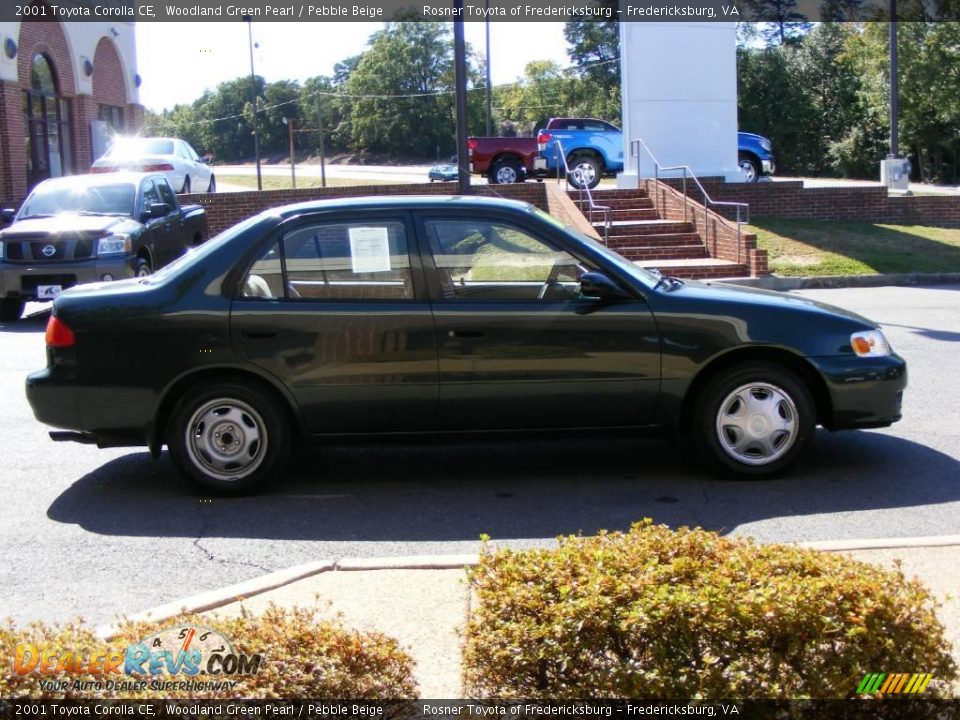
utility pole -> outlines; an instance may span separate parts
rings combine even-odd
[[[889,0],[889,10],[890,14],[889,31],[890,80],[889,87],[890,119],[890,145],[889,158],[899,158],[898,128],[899,108],[897,38],[896,0]]]
[[[296,122],[295,118],[290,118],[284,117],[283,121],[288,127],[288,134],[289,152],[291,171],[292,188],[296,190],[295,159],[294,142],[295,122]]]
[[[248,24],[248,32],[251,86],[251,98],[253,114],[252,117],[255,152],[258,190],[262,191],[261,161],[258,128],[257,104],[256,81],[254,67],[254,45],[252,37],[252,15],[244,15],[243,18]]]
[[[458,194],[470,194],[470,180],[467,147],[467,106],[466,83],[466,62],[463,13],[464,9],[464,0],[454,0],[455,15],[454,28],[456,118],[458,174]]]
[[[485,6],[486,12],[485,19],[486,69],[486,134],[488,137],[493,136],[492,109],[491,65],[490,54],[490,30],[489,7],[489,0],[485,0]]]
[[[322,187],[326,188],[325,165],[324,132],[324,125],[321,113],[320,94],[315,95],[315,105],[317,121],[317,126],[319,138],[320,163],[321,171],[321,181]]]

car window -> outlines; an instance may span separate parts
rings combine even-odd
[[[143,208],[144,210],[148,210],[152,203],[158,203],[162,202],[160,195],[151,179],[142,181],[141,185]]]
[[[312,224],[292,231],[283,237],[280,246],[272,247],[255,262],[242,285],[241,294],[247,297],[284,297],[290,300],[325,301],[412,300],[414,296],[411,270],[404,227],[400,221],[369,222],[356,221]],[[278,259],[283,277],[278,277]]]
[[[165,179],[155,178],[154,182],[162,202],[167,203],[172,210],[177,207],[177,204],[174,193]]]
[[[579,298],[579,278],[584,272],[596,269],[546,240],[515,226],[479,220],[429,220],[424,224],[441,287],[443,298],[447,300],[518,301],[555,301]]]
[[[583,128],[586,130],[604,132],[608,132],[613,130],[612,126],[602,121],[595,120],[593,121],[583,121]]]
[[[184,142],[183,145],[185,149],[187,155],[191,160],[195,161],[199,161],[199,157],[189,143]]]

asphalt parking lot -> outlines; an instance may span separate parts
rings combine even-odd
[[[175,472],[167,456],[154,463],[143,449],[106,450],[49,441],[46,428],[35,422],[23,394],[23,377],[44,364],[44,313],[0,329],[0,477],[4,486],[0,508],[0,618],[61,620],[79,615],[96,622],[298,563],[328,558],[475,552],[481,532],[517,546],[544,544],[559,534],[623,528],[645,516],[673,525],[689,524],[776,541],[903,537],[960,533],[960,382],[953,376],[960,339],[960,285],[931,288],[883,288],[804,291],[798,294],[848,307],[882,323],[895,349],[908,360],[910,377],[902,422],[886,430],[831,433],[820,430],[806,458],[788,477],[766,482],[720,481],[687,464],[679,452],[664,442],[623,437],[459,444],[430,442],[310,448],[299,451],[284,481],[259,496],[226,500],[199,497]]]

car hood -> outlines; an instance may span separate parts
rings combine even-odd
[[[851,311],[836,306],[784,292],[718,283],[685,280],[683,285],[668,291],[669,296],[703,302],[744,306],[751,306],[800,312],[845,319],[871,327],[877,327],[877,323]]]
[[[142,227],[142,225],[127,217],[72,214],[62,214],[48,218],[33,218],[17,221],[0,232],[0,238],[10,240],[23,236],[35,237],[39,235],[105,235],[117,232],[132,232]]]

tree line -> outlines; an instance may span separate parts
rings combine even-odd
[[[884,23],[796,22],[739,25],[737,54],[739,129],[771,137],[782,174],[876,178],[880,160],[888,154],[889,116],[888,24]],[[439,158],[451,156],[456,149],[453,40],[450,24],[412,21],[389,23],[371,36],[364,51],[337,64],[331,76],[318,75],[303,81],[253,79],[262,153],[286,155],[288,138],[284,117],[295,120],[297,147],[309,153],[318,147],[321,127],[328,152]],[[492,88],[494,132],[501,135],[530,135],[552,116],[591,116],[620,124],[621,110],[617,22],[576,20],[565,27],[570,67],[547,61],[529,62],[518,81]],[[908,22],[899,24],[900,152],[912,160],[916,179],[957,184],[960,173],[960,23]],[[247,160],[253,156],[251,78],[247,76],[224,82],[192,103],[147,115],[146,131],[152,135],[177,135],[220,162]],[[468,48],[468,127],[471,135],[486,134],[486,96],[482,58]]]

